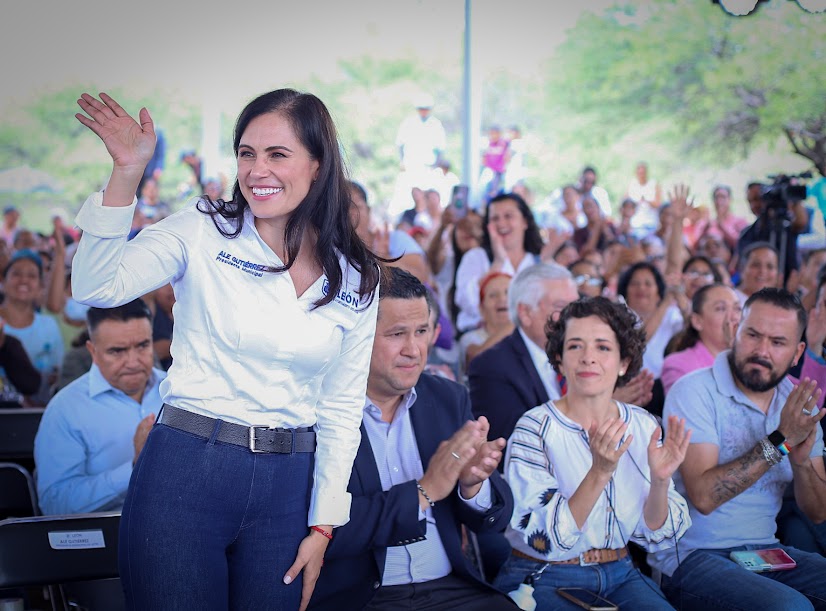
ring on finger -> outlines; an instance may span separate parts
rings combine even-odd
[[[813,412],[811,412],[813,411],[806,408],[802,408],[802,413],[808,416],[811,416]]]
[[[457,460],[461,460],[461,456],[455,452],[453,451],[452,450],[451,455],[452,457]]]

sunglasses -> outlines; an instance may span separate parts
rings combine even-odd
[[[598,286],[602,286],[604,280],[600,277],[594,277],[586,274],[584,275],[579,275],[574,278],[577,286],[586,285],[594,287]]]

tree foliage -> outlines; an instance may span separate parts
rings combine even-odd
[[[776,143],[784,135],[795,152],[811,160],[821,173],[826,175],[826,85],[819,76],[826,53],[826,16],[807,13],[791,1],[761,3],[759,10],[747,17],[732,18],[711,2],[684,2],[680,0],[655,0],[640,7],[639,3],[620,5],[601,15],[584,15],[555,55],[548,90],[549,104],[580,119],[575,125],[614,139],[629,131],[660,120],[663,133],[679,133],[685,153],[726,163],[745,157],[756,145]]]

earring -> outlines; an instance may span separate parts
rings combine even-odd
[[[620,376],[621,377],[625,375],[625,370],[622,370],[619,372]]]

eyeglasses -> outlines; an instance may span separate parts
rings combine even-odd
[[[709,272],[687,271],[684,275],[689,279],[701,279],[710,283],[714,278],[713,274]]]
[[[586,284],[593,287],[602,286],[603,282],[603,279],[599,277],[594,277],[586,274],[584,275],[577,275],[574,279],[578,287],[579,286]]]

